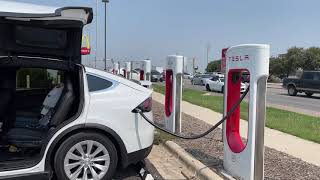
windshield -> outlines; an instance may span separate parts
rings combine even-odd
[[[202,78],[211,78],[213,76],[209,75],[202,75]]]
[[[161,74],[157,71],[151,71],[151,74],[154,75],[159,75]]]

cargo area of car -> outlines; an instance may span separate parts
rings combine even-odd
[[[80,52],[81,46],[82,28],[83,24],[78,21],[61,20],[47,21],[22,21],[17,18],[6,18],[0,17],[0,170],[8,170],[17,169],[23,167],[31,167],[41,160],[46,145],[54,133],[70,121],[76,118],[80,111],[83,94],[82,79],[83,69],[81,65],[81,56]]]
[[[76,66],[71,69],[58,69],[54,66],[45,68],[36,66],[33,67],[31,62],[28,67],[19,66],[15,66],[16,62],[9,66],[9,60],[7,66],[0,66],[0,149],[0,169],[9,169],[17,167],[31,165],[39,160],[47,142],[49,141],[51,135],[55,133],[58,129],[62,127],[69,121],[78,114],[81,102],[82,85],[81,76],[81,67]],[[50,100],[51,96],[57,96],[52,100],[56,103],[47,108],[46,101]],[[58,96],[54,94],[60,88],[61,93]],[[48,61],[42,59],[44,64]],[[48,108],[48,113],[44,112]],[[16,61],[20,61],[18,57]]]

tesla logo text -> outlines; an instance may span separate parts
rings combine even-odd
[[[245,61],[250,60],[249,55],[245,55],[241,56],[242,55],[238,56],[233,56],[229,57],[229,61]]]

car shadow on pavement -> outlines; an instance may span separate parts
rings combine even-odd
[[[124,169],[120,169],[118,170],[113,178],[113,180],[141,180],[143,179],[139,176],[138,171],[140,171],[140,166],[135,165],[131,165]],[[155,167],[151,164],[149,160],[146,159],[144,162],[145,166],[144,170],[148,171],[153,177],[156,180],[163,180],[162,176],[159,173]]]

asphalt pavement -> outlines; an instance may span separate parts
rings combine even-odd
[[[286,89],[282,88],[281,84],[269,83],[268,82],[267,97],[267,106],[286,110],[300,113],[315,116],[320,117],[320,95],[316,94],[311,97],[307,97],[304,93],[300,93],[299,92],[297,96],[289,96]],[[184,79],[184,87],[197,90],[206,91],[204,86],[196,85],[192,85],[189,79]],[[210,94],[217,96],[223,96],[223,94],[222,93],[214,92],[210,92]]]

